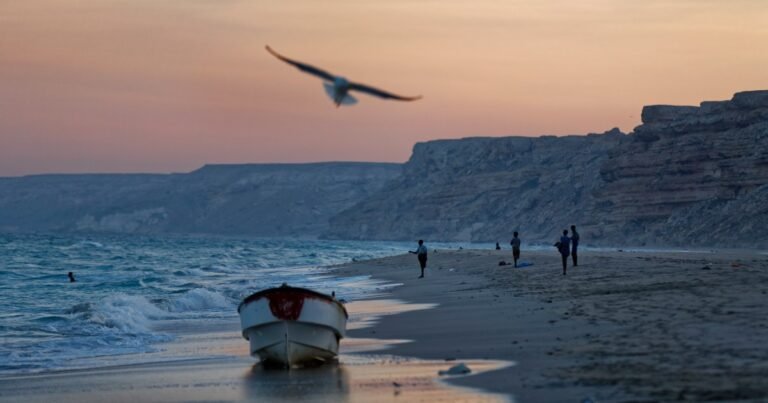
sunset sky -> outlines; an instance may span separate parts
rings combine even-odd
[[[287,162],[342,160],[403,162],[408,158],[414,143],[431,139],[479,136],[587,134],[618,127],[627,132],[640,123],[640,109],[647,104],[697,104],[703,100],[729,99],[737,91],[768,89],[768,0],[645,0],[410,0],[270,1],[248,0],[0,0],[0,176],[63,172],[187,172],[207,163]],[[282,64],[263,50],[266,43],[283,54],[355,80],[405,95],[424,95],[417,103],[385,101],[359,94],[359,105],[336,109],[324,93],[320,80]]]

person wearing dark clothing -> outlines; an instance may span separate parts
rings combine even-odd
[[[409,253],[416,254],[420,265],[421,270],[421,274],[418,278],[424,278],[424,269],[426,268],[427,258],[427,248],[424,244],[424,240],[418,240],[418,248],[414,251],[409,251]]]
[[[577,261],[577,250],[579,243],[580,237],[576,229],[575,225],[572,225],[571,228],[572,235],[571,238],[571,255],[574,267],[578,266]]]
[[[513,238],[510,243],[512,247],[514,263],[514,267],[517,267],[517,263],[519,258],[520,258],[520,249],[521,241],[518,237],[518,232],[514,232],[513,234]]]
[[[76,280],[75,280],[73,272],[68,272],[68,277],[70,282],[76,282]]]
[[[496,242],[496,246],[495,249],[497,250],[501,250],[501,248],[498,242]]]
[[[568,230],[563,230],[563,235],[558,243],[558,250],[561,255],[563,270],[563,275],[566,275],[568,257],[570,253],[570,239],[568,236]]]

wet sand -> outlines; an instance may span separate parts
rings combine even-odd
[[[351,336],[415,340],[391,346],[389,353],[431,359],[495,359],[515,361],[516,366],[452,381],[456,384],[477,387],[515,397],[517,401],[577,402],[588,397],[598,401],[692,401],[713,400],[768,401],[768,283],[768,258],[761,252],[735,251],[670,253],[654,252],[581,252],[579,268],[569,268],[568,275],[563,277],[557,252],[523,252],[523,261],[535,263],[530,267],[497,266],[500,260],[511,261],[510,251],[442,250],[430,253],[426,278],[418,280],[418,265],[413,254],[338,266],[339,275],[364,274],[404,284],[392,290],[394,297],[413,302],[440,304],[434,309],[384,317],[374,328],[351,331]]]
[[[438,376],[438,372],[448,369],[457,362],[442,360],[429,360],[391,355],[386,350],[395,345],[412,342],[408,340],[393,339],[385,340],[372,337],[348,337],[343,340],[338,361],[314,368],[302,368],[289,371],[263,368],[248,353],[248,343],[240,337],[239,322],[223,320],[209,326],[217,331],[194,332],[189,326],[176,324],[174,329],[183,333],[178,339],[158,346],[160,351],[132,357],[140,364],[126,365],[110,365],[126,357],[102,357],[85,364],[94,368],[0,378],[0,401],[51,402],[129,402],[140,401],[163,402],[239,401],[284,402],[290,401],[323,402],[462,401],[507,402],[507,395],[487,393],[477,389],[448,385],[444,381],[465,376]],[[407,304],[397,300],[353,301],[347,305],[350,316],[348,330],[364,329],[389,315],[428,309],[434,304]],[[508,367],[510,362],[486,360],[466,360],[476,374]]]
[[[117,367],[101,368],[96,370],[66,371],[40,376],[13,378],[0,381],[1,399],[11,401],[38,402],[172,402],[183,401],[202,402],[206,401],[319,402],[453,401],[504,402],[505,398],[468,389],[447,387],[433,377],[435,373],[447,366],[443,362],[412,360],[383,355],[342,355],[339,360],[344,364],[330,364],[318,367],[291,371],[264,369],[259,365],[253,365],[253,360],[241,357],[180,361]],[[505,365],[499,362],[471,362],[467,364],[486,371]]]

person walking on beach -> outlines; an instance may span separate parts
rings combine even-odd
[[[424,278],[424,269],[426,268],[427,258],[427,248],[424,244],[424,240],[418,240],[418,248],[414,251],[409,251],[409,253],[416,254],[420,265],[421,270],[421,274],[418,278]]]
[[[560,240],[556,245],[561,256],[563,269],[563,275],[566,275],[567,267],[567,263],[568,257],[570,253],[570,239],[568,236],[568,230],[563,230],[563,234],[560,239]]]
[[[521,241],[518,237],[518,232],[515,231],[513,234],[513,238],[510,243],[512,247],[513,254],[514,266],[516,269],[518,260],[520,257],[520,249]]]
[[[578,266],[577,261],[577,250],[580,238],[575,225],[571,225],[571,230],[572,234],[571,239],[571,255],[574,267]]]

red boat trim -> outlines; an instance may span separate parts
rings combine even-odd
[[[345,307],[338,301],[334,298],[328,295],[304,288],[285,286],[281,286],[260,291],[250,295],[244,299],[238,307],[238,313],[244,305],[262,298],[267,298],[270,304],[270,308],[275,316],[281,319],[290,320],[296,320],[300,314],[303,304],[304,299],[308,298],[313,299],[319,299],[334,303],[342,309],[346,318],[348,318],[348,314]]]

